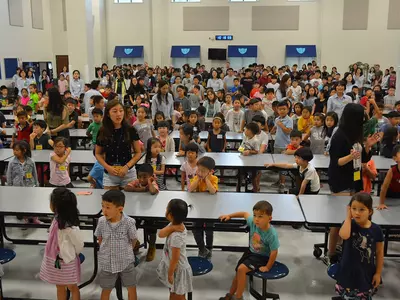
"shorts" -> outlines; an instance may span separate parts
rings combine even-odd
[[[275,147],[274,145],[274,154],[283,154],[281,153],[287,149],[285,148]]]
[[[133,166],[123,178],[116,176],[111,175],[108,173],[104,172],[103,182],[103,186],[106,187],[124,187],[129,183],[132,181],[137,179],[136,170]]]
[[[99,275],[99,279],[100,287],[103,289],[110,290],[114,289],[117,278],[120,276],[122,283],[123,287],[130,288],[130,287],[134,287],[137,285],[137,281],[136,277],[137,277],[134,263],[133,262],[125,268],[122,272],[118,273],[113,273],[102,270],[100,270]]]
[[[248,249],[239,260],[235,269],[236,272],[238,268],[241,264],[243,264],[252,270],[258,270],[259,268],[267,265],[269,258],[268,256],[265,256],[253,253]]]
[[[336,284],[335,288],[336,292],[342,299],[349,300],[372,300],[372,296],[376,293],[377,289],[372,289],[368,291],[364,292],[361,292],[357,290],[353,290],[344,288],[338,284]]]

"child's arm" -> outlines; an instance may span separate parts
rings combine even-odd
[[[159,175],[164,175],[165,171],[165,164],[161,164],[161,169],[159,170],[154,171],[154,174]]]
[[[305,135],[303,139],[303,141],[307,141],[310,137],[311,135],[311,131],[312,130],[308,131]]]
[[[157,184],[156,179],[154,177],[150,177],[148,181],[148,188],[151,195],[153,195],[158,194],[159,190],[159,188]]]
[[[315,111],[316,106],[315,102],[312,107],[312,111],[311,115],[313,116]]]
[[[218,218],[222,221],[228,221],[233,218],[242,218],[246,219],[251,215],[247,212],[238,212],[227,215],[223,215]]]
[[[264,272],[269,272],[272,268],[276,260],[278,254],[278,250],[274,250],[270,252],[270,254],[268,262],[266,266],[262,267],[259,268],[259,271]]]
[[[59,164],[60,164],[64,163],[67,159],[71,152],[71,148],[67,148],[65,154],[61,157],[57,156],[59,155],[54,155],[50,158],[54,161]]]
[[[193,192],[196,191],[197,188],[200,180],[198,176],[195,176],[192,182],[190,183],[189,187],[188,191],[189,189],[189,192]]]
[[[137,187],[133,185],[132,185],[129,184],[124,187],[124,191],[129,192],[146,192],[146,187]]]
[[[347,206],[347,215],[346,219],[341,227],[339,232],[339,236],[344,240],[346,240],[350,238],[351,236],[351,221],[352,223],[351,207],[349,206]]]
[[[177,155],[178,157],[181,156],[185,156],[185,152],[182,147],[182,143],[180,141],[179,143],[179,151]]]
[[[277,121],[276,124],[278,126],[282,129],[285,134],[289,134],[292,130],[292,128],[285,127],[281,121]]]
[[[96,188],[96,182],[94,178],[90,175],[88,175],[87,179],[90,184],[91,189],[92,188]]]
[[[309,180],[305,179],[304,179],[301,184],[300,188],[299,195],[304,194],[306,188],[308,183],[309,183]]]
[[[245,120],[243,119],[240,126],[240,130],[239,133],[243,132],[244,130],[245,124]]]
[[[274,125],[273,128],[272,128],[270,133],[273,134],[275,134],[277,129],[276,125]]]
[[[207,186],[207,190],[208,190],[210,194],[215,194],[217,191],[217,186],[211,182],[210,177],[212,175],[210,172],[208,176],[206,176],[205,181]]]
[[[35,132],[32,132],[30,135],[30,140],[29,142],[31,150],[34,150],[34,140],[37,135]]]
[[[377,171],[375,170],[374,170],[367,165],[369,164],[363,164],[363,169],[362,169],[365,174],[367,175],[370,180],[374,180],[375,179],[377,175]]]
[[[383,268],[384,258],[384,243],[382,242],[377,242],[376,245],[376,271],[373,277],[373,281],[372,283],[374,287],[375,288],[376,288],[380,285],[381,281],[381,276]]]
[[[165,227],[158,232],[158,237],[162,238],[166,238],[167,237],[174,232],[183,232],[185,228],[183,224],[177,225],[172,225],[172,224]]]
[[[285,169],[292,169],[294,168],[293,164],[277,163],[274,163],[270,164],[265,164],[263,165],[267,168],[274,167]]]
[[[286,149],[283,153],[287,155],[294,155],[294,153],[295,153],[297,149],[294,150],[290,149]]]
[[[211,152],[210,143],[210,135],[209,133],[206,144],[205,145],[206,150],[207,152]]]
[[[387,209],[387,206],[384,204],[386,197],[388,189],[392,180],[393,174],[392,169],[389,169],[384,180],[384,182],[381,189],[380,198],[380,203],[378,207],[377,208],[378,210]]]
[[[226,140],[226,136],[225,134],[223,138],[224,140],[222,152],[225,152],[226,150],[227,141]],[[258,151],[257,152],[258,154]]]
[[[180,248],[178,248],[172,247],[172,253],[171,257],[170,262],[168,273],[168,280],[170,284],[173,284],[174,277],[174,273],[179,261],[180,255]]]
[[[91,123],[88,128],[86,132],[86,134],[90,139],[92,136],[92,131],[93,127],[92,124],[94,123]]]
[[[186,173],[185,171],[181,171],[181,190],[184,191],[185,191],[185,185],[186,177]]]

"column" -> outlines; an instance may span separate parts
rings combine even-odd
[[[66,5],[67,33],[68,43],[69,68],[70,72],[76,69],[80,71],[82,79],[86,82],[90,82],[94,77],[94,36],[93,23],[92,0],[67,0]]]
[[[106,40],[106,28],[105,5],[105,0],[92,0],[92,5],[94,20],[94,66],[101,66],[102,63],[106,62],[107,58],[107,52],[106,54],[107,49]]]
[[[169,1],[150,0],[150,26],[152,26],[151,31],[152,35],[151,39],[152,63],[153,66],[160,65],[158,66],[170,65],[170,45],[168,45],[168,38],[169,10]]]

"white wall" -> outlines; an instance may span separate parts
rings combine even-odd
[[[30,0],[22,0],[23,4],[23,13],[24,27],[9,26],[8,4],[8,0],[0,0],[0,39],[1,43],[0,48],[0,60],[2,77],[0,84],[7,84],[11,81],[5,79],[4,58],[20,58],[24,61],[53,61],[52,36],[51,31],[50,8],[49,2],[55,0],[43,0],[43,21],[44,29],[42,30],[32,28],[31,6]]]
[[[64,31],[63,19],[63,15],[62,0],[50,0],[51,23],[52,41],[53,52],[54,60],[56,55],[68,55],[68,44],[67,31]],[[54,66],[55,71],[57,66]]]

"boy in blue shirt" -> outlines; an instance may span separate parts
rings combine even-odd
[[[243,299],[243,294],[246,283],[246,274],[251,271],[258,270],[261,272],[269,272],[273,266],[277,257],[279,245],[280,246],[277,233],[275,229],[270,223],[272,219],[272,215],[273,209],[270,203],[266,201],[258,201],[253,208],[253,216],[247,212],[239,212],[228,215],[224,215],[220,217],[220,221],[228,221],[232,218],[245,218],[250,229],[250,243],[249,248],[243,255],[239,261],[236,268],[236,275],[232,283],[230,291],[225,297],[220,298],[220,300],[239,300]]]
[[[290,142],[290,134],[293,128],[293,120],[288,115],[288,107],[286,101],[280,101],[277,106],[278,116],[275,120],[275,125],[271,131],[272,134],[276,132],[274,147],[274,154],[280,154],[285,151],[287,146]]]

